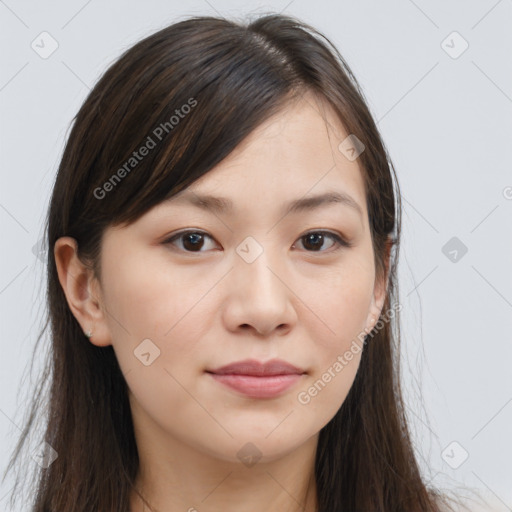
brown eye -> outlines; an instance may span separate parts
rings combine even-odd
[[[335,247],[334,251],[342,247],[348,247],[351,245],[337,234],[325,231],[312,231],[300,237],[299,240],[303,240],[302,244],[308,252],[327,252],[327,250],[322,250],[322,248],[326,242],[329,238],[335,242],[330,245],[330,247],[336,246]]]
[[[198,231],[187,231],[176,234],[164,242],[164,244],[175,244],[176,241],[181,241],[181,247],[178,248],[187,252],[206,252],[201,250],[205,245],[205,239],[213,240],[210,236],[205,233]]]

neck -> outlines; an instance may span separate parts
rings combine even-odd
[[[207,454],[192,450],[182,444],[166,454],[161,449],[159,455],[147,453],[139,448],[140,465],[135,487],[131,496],[131,512],[203,512],[223,510],[223,512],[247,512],[257,510],[264,510],[268,512],[318,512],[317,493],[314,471],[315,456],[318,436],[314,436],[296,450],[278,459],[266,463],[258,462],[252,466],[216,459]]]

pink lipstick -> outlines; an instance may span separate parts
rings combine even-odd
[[[251,398],[272,398],[278,396],[295,384],[307,372],[285,361],[277,359],[273,359],[264,363],[256,360],[244,360],[229,364],[216,369],[207,371],[216,381],[225,385]]]

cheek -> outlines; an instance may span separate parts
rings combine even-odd
[[[366,320],[371,303],[374,277],[373,267],[361,255],[348,259],[341,265],[321,278],[322,286],[314,289],[314,293],[307,294],[307,306],[318,315],[322,322],[311,322],[309,336],[313,343],[312,350],[315,354],[315,365],[314,372],[297,393],[296,399],[305,416],[310,418],[312,422],[325,424],[332,418],[344,401],[353,383],[359,366],[364,343]]]
[[[136,357],[142,342],[147,346],[151,357],[155,357],[155,364],[159,366],[183,368],[183,361],[191,361],[190,357],[197,351],[196,345],[201,339],[203,333],[209,329],[209,320],[215,317],[208,294],[218,281],[218,277],[197,266],[193,272],[189,269],[181,271],[169,270],[170,264],[161,257],[143,261],[134,257],[128,258],[105,274],[104,283],[108,326],[112,337],[112,344],[124,373],[135,367],[139,368],[141,361]]]
[[[342,352],[334,357],[329,364],[314,374],[296,394],[296,404],[304,420],[319,429],[323,428],[334,416],[345,400],[351,388],[359,367],[361,352],[354,349],[350,354],[350,362],[344,355],[348,352]]]
[[[326,334],[319,335],[318,328],[311,331],[310,338],[313,343],[310,352],[315,354],[315,366],[312,373],[296,395],[296,401],[306,422],[321,428],[331,420],[345,400],[352,386],[358,370],[365,341],[365,333],[364,328],[370,302],[370,280],[368,279],[364,287],[361,281],[351,287],[346,279],[336,285],[332,280],[330,285],[324,289],[321,300],[316,304],[317,310],[321,312],[322,320],[329,327],[321,330]]]
[[[339,351],[350,344],[351,340],[364,330],[373,295],[374,275],[373,267],[366,264],[364,258],[354,254],[354,256],[343,261],[337,266],[318,276],[319,285],[315,286],[308,285],[307,291],[304,292],[304,302],[318,317],[321,321],[316,325],[323,325],[322,334],[311,332],[309,336],[324,348],[323,353],[330,358]]]
[[[184,417],[196,417],[204,419],[204,410],[190,397],[196,395],[194,386],[202,368],[196,362],[200,355],[198,346],[205,330],[209,329],[209,319],[215,317],[207,293],[219,279],[201,272],[170,272],[164,257],[137,265],[135,261],[113,270],[106,282],[106,287],[109,291],[106,302],[110,313],[108,321],[112,336],[112,345],[131,394],[131,402],[140,421],[151,417],[170,430],[176,429],[186,431],[188,421],[177,419],[175,411],[182,411]]]

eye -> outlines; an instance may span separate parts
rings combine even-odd
[[[343,238],[338,234],[326,231],[311,231],[301,236],[298,240],[304,240],[303,246],[308,247],[313,249],[307,252],[328,252],[324,250],[319,250],[323,246],[326,239],[330,239],[334,241],[331,247],[335,246],[335,248],[332,252],[338,250],[342,247],[351,247],[352,243],[349,242]]]
[[[191,230],[178,233],[163,242],[165,244],[174,244],[175,241],[183,241],[182,246],[179,248],[188,252],[205,252],[200,250],[205,244],[204,241],[205,238],[214,239],[205,233],[200,231],[194,231]]]
[[[301,236],[298,240],[303,241],[302,245],[306,248],[307,252],[319,252],[323,253],[328,251],[321,249],[327,239],[331,239],[333,242],[330,247],[336,247],[332,252],[344,247],[351,247],[352,243],[346,240],[336,233],[321,231],[311,231]],[[178,248],[187,252],[206,252],[200,250],[205,247],[205,239],[214,240],[211,236],[204,232],[195,230],[188,230],[176,234],[163,242],[163,244],[170,244],[174,245],[180,241]],[[296,244],[292,246],[294,248]]]

